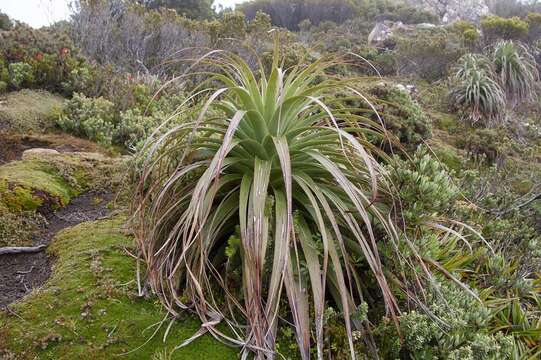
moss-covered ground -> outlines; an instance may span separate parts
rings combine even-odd
[[[42,161],[36,160],[24,160],[10,163],[0,167],[0,201],[8,208],[16,211],[27,210],[34,210],[42,206],[45,201],[50,200],[54,206],[62,206],[66,204],[70,201],[71,197],[77,194],[76,190],[60,176],[52,165]]]
[[[32,237],[41,222],[40,213],[46,213],[67,205],[73,197],[87,191],[94,191],[99,192],[116,187],[122,176],[122,159],[104,156],[98,153],[62,153],[39,151],[24,154],[23,159],[0,166],[0,246],[28,246],[32,244]]]
[[[209,336],[203,336],[186,347],[173,352],[173,348],[194,334],[199,329],[199,321],[189,316],[177,320],[164,343],[163,336],[168,323],[164,324],[155,337],[151,337],[156,325],[165,315],[160,304],[154,299],[138,298],[135,280],[135,260],[127,254],[133,243],[122,231],[123,218],[85,223],[58,233],[48,250],[56,259],[52,276],[42,289],[36,291],[21,302],[12,305],[9,311],[0,312],[0,358],[5,359],[211,359],[236,359],[236,351],[221,344]]]

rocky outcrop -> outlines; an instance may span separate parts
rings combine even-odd
[[[440,16],[442,23],[447,24],[460,20],[465,20],[477,23],[479,22],[481,18],[489,14],[489,8],[486,0],[409,0],[414,5],[426,7],[426,10],[433,12]]]
[[[368,40],[369,44],[373,46],[382,47],[386,47],[386,42],[393,37],[394,34],[400,33],[404,33],[413,32],[419,29],[430,29],[438,27],[433,24],[424,23],[413,25],[407,25],[401,22],[384,21],[377,23],[369,35]]]

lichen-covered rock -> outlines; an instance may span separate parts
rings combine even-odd
[[[23,160],[28,159],[34,157],[39,157],[45,155],[56,155],[60,153],[57,150],[45,148],[32,148],[34,149],[25,150],[22,155]]]

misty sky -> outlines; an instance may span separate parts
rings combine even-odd
[[[72,0],[0,0],[0,11],[7,14],[12,18],[26,23],[34,27],[39,27],[53,23],[56,21],[66,19],[69,15],[69,4]],[[244,0],[215,0],[215,4],[220,4],[226,7],[232,6],[243,1]]]

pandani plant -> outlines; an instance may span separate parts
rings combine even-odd
[[[501,86],[494,78],[494,70],[492,65],[487,58],[481,55],[465,54],[459,61],[455,69],[453,90],[451,92],[451,97],[454,103],[457,107],[465,109],[468,113],[468,117],[471,122],[475,123],[481,120],[489,124],[499,122],[505,112],[506,101],[504,92]]]
[[[242,358],[271,359],[275,357],[279,323],[293,323],[301,358],[310,359],[311,340],[315,342],[318,360],[324,357],[324,314],[327,302],[335,305],[343,315],[351,357],[355,358],[352,331],[363,329],[367,322],[354,316],[363,301],[363,288],[368,277],[375,279],[388,315],[396,319],[399,309],[378,250],[379,242],[386,241],[395,249],[400,236],[393,210],[393,191],[384,170],[375,159],[384,156],[366,137],[384,133],[379,124],[344,106],[337,105],[334,93],[346,92],[367,100],[353,85],[356,81],[336,79],[325,74],[337,61],[320,60],[307,66],[282,69],[276,54],[267,77],[263,64],[255,72],[240,58],[228,52],[212,51],[197,62],[206,70],[192,73],[207,77],[193,93],[198,105],[181,108],[191,120],[147,141],[138,190],[134,197],[139,252],[146,265],[145,279],[174,318],[184,309],[195,313],[203,323],[200,331],[182,345],[207,332],[228,344],[241,347]],[[358,272],[354,260],[363,257],[369,272]]]
[[[510,41],[500,41],[494,47],[492,56],[498,81],[504,90],[509,101],[515,106],[518,102],[532,99],[536,92],[537,81],[539,80],[539,74],[535,59],[526,46],[517,42]]]

